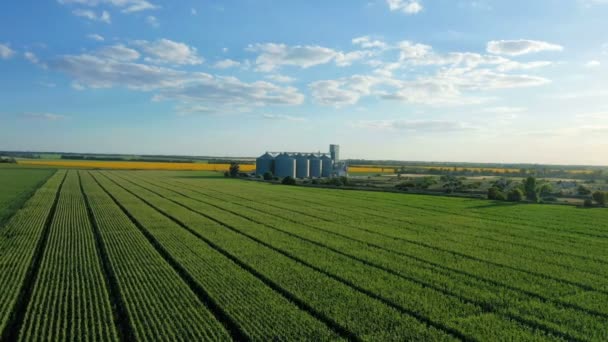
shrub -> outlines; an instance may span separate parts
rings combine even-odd
[[[507,197],[508,201],[515,202],[519,202],[523,200],[524,196],[524,194],[522,190],[517,188],[515,189],[514,189],[509,192]]]
[[[234,162],[233,161],[230,165],[229,170],[229,175],[234,178],[238,177],[240,171],[240,167],[238,163]]]
[[[230,173],[227,171],[224,172],[224,177],[230,177]]]
[[[582,185],[580,185],[577,190],[578,194],[581,195],[587,195],[591,194],[591,190]]]
[[[296,183],[296,179],[290,176],[283,178],[282,182],[281,183],[285,185],[295,185]]]
[[[268,181],[273,179],[273,175],[272,172],[268,171],[263,174],[263,179]]]
[[[590,199],[585,199],[584,202],[583,206],[588,208],[590,207],[593,207],[593,201]]]
[[[499,188],[495,187],[492,187],[488,189],[487,197],[491,200],[506,200],[506,196],[505,195]]]
[[[600,205],[604,206],[606,203],[608,199],[608,193],[600,191],[597,191],[592,194],[592,199]]]

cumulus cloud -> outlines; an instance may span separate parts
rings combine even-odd
[[[270,75],[266,75],[265,78],[278,83],[290,83],[295,81],[295,78],[284,75],[278,74],[272,74]]]
[[[402,12],[406,14],[416,14],[422,11],[423,7],[420,0],[386,0],[387,3],[391,11],[398,11]]]
[[[122,13],[132,13],[147,10],[157,9],[160,7],[146,0],[58,0],[59,4],[70,5],[78,5],[82,6],[95,7],[101,5],[107,5],[116,7],[121,9]]]
[[[312,67],[313,66],[330,62],[336,55],[336,51],[331,49],[319,46],[288,46],[284,44],[266,43],[260,44],[250,45],[247,50],[260,53],[256,60],[257,70],[264,71],[271,71],[281,66],[287,65],[298,66],[304,68]]]
[[[373,39],[369,36],[363,36],[352,39],[352,44],[360,46],[362,48],[366,49],[375,48],[382,49],[387,48],[387,44],[384,42],[380,40]]]
[[[31,63],[40,66],[45,69],[47,68],[47,65],[45,63],[41,62],[37,55],[29,51],[24,53],[24,58],[30,62]]]
[[[263,116],[261,117],[266,120],[282,121],[299,122],[303,122],[307,120],[304,118],[294,116],[278,114],[267,114],[269,113],[261,115]]]
[[[87,39],[88,38],[95,41],[99,41],[101,42],[105,40],[104,37],[98,34],[91,34],[87,35]]]
[[[102,88],[123,87],[134,90],[156,92],[154,100],[176,100],[184,103],[205,104],[212,104],[219,107],[244,107],[274,105],[297,105],[303,103],[304,97],[295,87],[282,87],[269,82],[259,81],[248,83],[233,77],[217,77],[209,74],[198,72],[189,72],[147,64],[135,62],[124,58],[116,59],[114,55],[100,55],[84,54],[80,55],[66,55],[49,63],[51,68],[65,73],[73,78],[73,84],[78,88]]]
[[[0,58],[4,59],[8,59],[12,57],[15,53],[15,51],[10,48],[8,44],[0,44]]]
[[[226,69],[240,66],[241,64],[240,62],[229,59],[225,59],[219,61],[214,64],[214,68],[221,69]]]
[[[497,41],[491,41],[487,43],[487,51],[490,53],[500,55],[516,56],[545,51],[563,51],[563,46],[542,41],[530,40],[499,40]]]
[[[107,46],[102,48],[98,50],[97,55],[103,57],[114,60],[119,61],[132,61],[136,60],[140,58],[140,53],[133,49],[127,47],[121,44],[117,44],[119,45]]]
[[[195,65],[202,64],[204,60],[203,58],[198,56],[196,48],[188,46],[186,44],[166,39],[159,39],[161,40],[152,41],[138,40],[133,43],[133,45],[140,48],[143,53],[147,54],[146,61],[159,64]]]
[[[95,21],[103,22],[109,24],[111,23],[111,17],[109,13],[110,12],[105,11],[105,10],[99,13],[101,14],[98,14],[91,10],[85,9],[77,9],[72,12],[72,13],[77,16],[85,18],[90,20]]]

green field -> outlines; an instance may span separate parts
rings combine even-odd
[[[216,173],[192,172],[59,170],[49,178],[0,230],[0,340],[127,340],[174,341],[268,340],[462,341],[533,340],[608,341],[608,210],[560,206],[515,204],[472,199],[283,186],[218,177]],[[21,182],[25,173],[15,173],[0,180],[8,184]]]
[[[46,169],[25,169],[13,167],[0,167],[0,227],[4,224],[7,219],[18,209],[22,206],[25,201],[31,196],[33,192],[45,182],[55,171]]]

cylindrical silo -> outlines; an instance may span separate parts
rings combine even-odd
[[[298,154],[296,157],[296,177],[299,178],[308,178],[309,176],[309,166],[310,164],[308,155],[304,154]]]
[[[256,174],[258,175],[262,175],[267,172],[269,172],[273,173],[273,171],[274,157],[267,152],[263,155],[257,158],[256,161]]]
[[[288,154],[286,153],[280,153],[275,159],[275,175],[279,177],[287,177],[289,176],[295,178],[296,176],[296,159]]]
[[[321,159],[317,156],[313,154],[309,155],[309,176],[312,177],[318,178],[322,176],[322,164]]]
[[[322,177],[330,177],[333,170],[333,163],[332,159],[328,156],[324,154],[321,158],[322,168]]]

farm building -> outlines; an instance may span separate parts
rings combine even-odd
[[[339,159],[339,145],[331,144],[329,153],[313,152],[267,152],[256,159],[256,175],[262,175],[267,172],[271,172],[274,175],[279,177],[310,178],[329,177],[340,174],[341,175],[345,173],[346,167]]]

